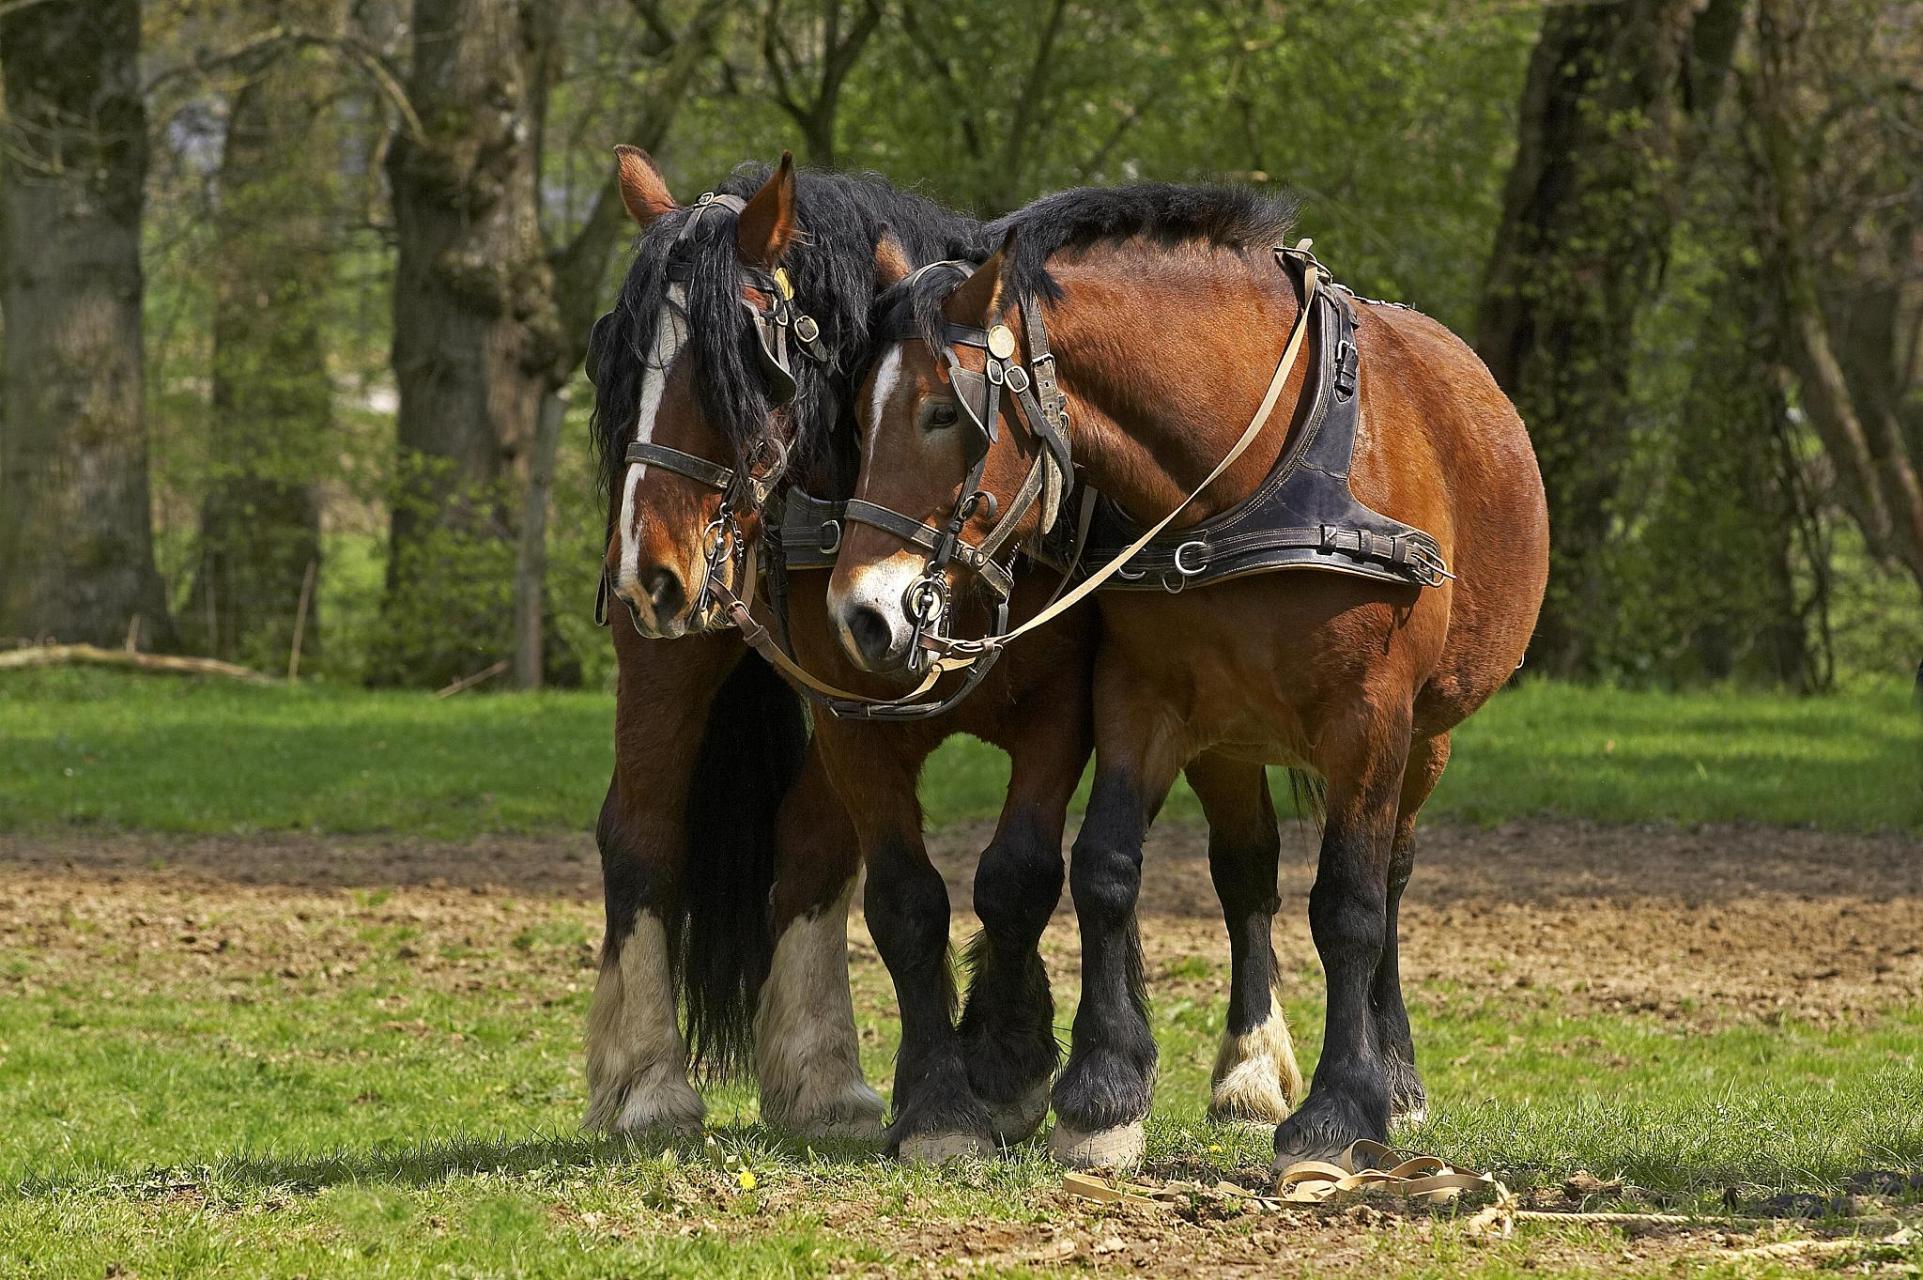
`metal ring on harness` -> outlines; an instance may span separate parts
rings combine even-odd
[[[1207,555],[1209,548],[1207,543],[1198,539],[1193,539],[1178,545],[1173,556],[1173,567],[1185,580],[1206,570],[1208,562]],[[1193,549],[1202,559],[1192,567],[1185,562],[1185,555]]]
[[[910,616],[919,624],[925,626],[938,621],[946,610],[948,596],[945,579],[937,575],[925,575],[911,584],[904,596],[904,605]]]

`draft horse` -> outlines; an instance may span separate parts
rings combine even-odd
[[[1326,819],[1308,912],[1329,995],[1323,1048],[1307,1099],[1275,1132],[1276,1164],[1332,1156],[1425,1105],[1399,979],[1396,908],[1413,866],[1413,823],[1449,758],[1449,733],[1518,667],[1537,615],[1547,572],[1547,519],[1538,468],[1523,423],[1472,350],[1433,319],[1331,288],[1308,253],[1277,250],[1292,210],[1240,189],[1153,185],[1051,195],[989,228],[1002,247],[978,267],[923,271],[890,289],[887,338],[859,396],[864,448],[856,496],[910,524],[954,528],[971,545],[1044,453],[1062,454],[1102,496],[1119,535],[1065,604],[1098,586],[1136,585],[1096,595],[1103,624],[1095,677],[1096,776],[1085,822],[1071,852],[1070,886],[1083,936],[1083,992],[1069,1061],[1053,1091],[1058,1155],[1122,1164],[1139,1158],[1155,1052],[1131,963],[1143,836],[1178,772],[1198,756],[1255,778],[1267,762],[1309,768],[1326,781]],[[932,573],[959,594],[973,571],[963,555],[938,563],[881,521],[850,529],[828,595],[850,658],[870,672],[895,673],[937,657],[964,665],[1025,638],[931,635],[909,608]]]
[[[908,1159],[937,1159],[1027,1137],[1042,1123],[1059,1053],[1039,939],[1061,893],[1064,813],[1092,746],[1088,703],[1096,618],[1063,618],[985,677],[958,709],[915,719],[815,717],[813,737],[777,809],[742,815],[774,831],[772,860],[713,859],[701,844],[674,847],[678,885],[739,904],[735,918],[688,913],[690,958],[741,939],[752,952],[764,928],[775,941],[770,969],[736,959],[717,980],[697,961],[686,984],[696,1038],[725,1047],[742,1041],[750,1018],[766,1116],[806,1127],[870,1114],[852,1048],[843,945],[857,852],[867,868],[866,919],[898,991],[903,1027],[888,1145]],[[841,658],[825,608],[826,568],[846,526],[839,507],[809,495],[847,496],[857,456],[851,398],[865,356],[880,253],[899,272],[979,243],[980,226],[871,178],[746,167],[692,207],[679,204],[644,153],[619,152],[620,192],[644,234],[617,304],[595,337],[596,433],[611,497],[606,581],[634,625],[616,619],[622,672],[617,783],[602,830],[628,858],[650,851],[631,842],[628,797],[648,794],[660,738],[693,726],[644,722],[648,676],[659,650],[690,650],[703,671],[750,671],[759,705],[714,711],[706,728],[758,763],[767,753],[760,716],[773,715],[786,762],[797,695],[776,698],[759,655],[741,656],[722,607],[769,583],[748,626],[785,635],[800,663],[871,696],[894,690]],[[1269,936],[1278,835],[1265,798],[1236,807],[1210,803],[1211,855],[1231,923],[1238,984],[1248,989],[1225,1035],[1210,1106],[1218,1116],[1276,1121],[1302,1088],[1274,985]],[[975,876],[975,905],[984,929],[970,950],[971,989],[957,1024],[948,956],[949,905],[944,881],[927,857],[915,784],[928,754],[958,731],[1004,747],[1011,759],[1011,790]],[[601,1046],[622,1042],[635,985],[626,959],[606,964],[592,1032]],[[1022,566],[1007,577],[1016,618],[1036,613],[1055,578]],[[673,958],[647,904],[649,955]],[[794,1083],[816,1059],[833,1060],[819,1086]],[[960,605],[962,616],[983,625],[993,611]],[[933,687],[931,709],[952,694],[952,680]],[[617,935],[610,871],[610,947]]]

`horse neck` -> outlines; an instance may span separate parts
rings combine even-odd
[[[1068,395],[1073,450],[1092,484],[1138,519],[1159,518],[1192,492],[1233,446],[1260,404],[1300,307],[1293,283],[1266,251],[1131,249],[1099,257],[1092,255],[1052,270],[1065,295],[1045,313],[1061,386]],[[1252,493],[1280,455],[1309,364],[1306,348],[1262,437],[1188,511],[1199,520]]]

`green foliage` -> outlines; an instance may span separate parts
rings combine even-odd
[[[612,768],[612,701],[606,694],[466,695],[449,700],[321,685],[261,689],[218,681],[135,678],[80,670],[0,676],[0,740],[8,745],[8,782],[0,797],[0,830],[76,825],[196,832],[302,829],[330,832],[386,831],[452,837],[499,831],[582,830],[591,825]],[[1488,823],[1540,813],[1609,821],[1774,822],[1839,829],[1923,831],[1923,722],[1904,684],[1885,680],[1819,701],[1732,690],[1669,694],[1529,681],[1506,691],[1456,733],[1456,751],[1427,815]],[[1000,752],[970,739],[955,739],[936,753],[924,773],[923,802],[933,824],[993,817],[1004,799],[1008,765]],[[1179,785],[1167,808],[1175,816],[1197,815],[1193,795]],[[1289,811],[1286,782],[1277,776],[1278,804]]]
[[[1300,227],[1341,279],[1366,294],[1409,302],[1473,337],[1523,120],[1525,71],[1546,25],[1540,7],[1475,0],[1374,0],[1373,4],[1045,0],[1016,12],[988,0],[892,3],[842,83],[832,134],[834,160],[988,214],[1079,182],[1226,179],[1297,193]],[[1780,411],[1795,404],[1756,310],[1759,235],[1735,94],[1687,145],[1665,89],[1693,77],[1658,73],[1653,43],[1637,35],[1567,124],[1575,141],[1546,158],[1581,169],[1581,219],[1564,224],[1553,262],[1515,287],[1595,333],[1627,292],[1649,302],[1635,336],[1569,345],[1535,381],[1554,389],[1624,380],[1597,416],[1576,401],[1531,423],[1612,472],[1595,542],[1551,587],[1583,582],[1598,674],[1615,681],[1682,687],[1724,677],[1796,687],[1909,672],[1923,655],[1923,605],[1912,586],[1863,553],[1806,427]],[[287,304],[291,320],[317,311],[338,447],[314,459],[279,411],[261,411],[262,439],[285,442],[295,455],[236,459],[216,431],[215,261],[224,253],[216,215],[248,212],[220,183],[220,129],[252,76],[252,64],[168,80],[152,106],[156,137],[145,232],[146,338],[158,557],[176,609],[190,615],[206,497],[237,466],[314,475],[323,507],[319,610],[325,643],[303,666],[331,678],[430,683],[471,673],[505,656],[508,566],[488,527],[454,518],[445,500],[427,504],[436,539],[390,567],[385,546],[396,491],[391,346],[393,235],[379,161],[399,126],[390,102],[351,62],[311,49],[293,63],[336,114],[282,184],[268,183],[231,250],[267,263],[302,238],[275,209],[311,180],[326,212],[333,268]],[[544,131],[541,204],[549,244],[565,245],[603,192],[611,147],[648,119],[669,59],[661,43],[698,10],[694,0],[653,6],[562,6]],[[810,161],[803,129],[776,104],[764,48],[785,40],[812,93],[827,13],[838,10],[844,35],[858,0],[814,0],[731,12],[712,61],[655,152],[677,194],[690,200],[743,160],[771,161],[788,146]],[[585,449],[586,384],[578,379],[554,492],[547,591],[554,676],[606,688],[610,654],[588,623],[605,519]],[[146,8],[147,47],[156,66],[178,66],[260,22],[247,0]],[[1563,22],[1630,23],[1673,4],[1552,8]],[[1821,150],[1882,192],[1910,167]],[[361,35],[404,63],[404,31],[354,7]],[[225,371],[267,405],[280,372],[271,360]],[[1871,83],[1835,119],[1894,118]],[[286,647],[276,632],[241,655],[277,671]],[[1675,221],[1665,254],[1641,253],[1652,225]],[[520,477],[488,501],[513,525]],[[409,585],[394,608],[376,607],[389,570]],[[1588,545],[1589,533],[1559,519],[1560,545]],[[627,261],[617,253],[599,294],[608,297]]]

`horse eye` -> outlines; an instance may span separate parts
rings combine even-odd
[[[958,410],[953,403],[938,403],[932,406],[927,416],[925,424],[928,429],[942,429],[953,427],[959,420]]]

